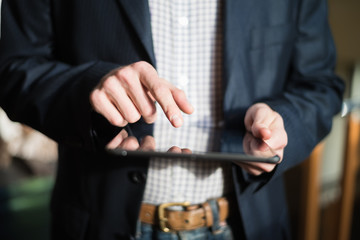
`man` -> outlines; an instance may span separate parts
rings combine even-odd
[[[327,21],[326,0],[270,1],[141,1],[119,0],[97,1],[64,0],[60,1],[39,1],[4,0],[2,12],[2,39],[0,43],[0,104],[12,119],[29,125],[59,142],[59,162],[57,178],[52,201],[53,239],[126,239],[146,237],[147,232],[153,237],[182,236],[200,231],[211,239],[219,234],[226,239],[231,229],[236,238],[257,239],[289,239],[287,213],[282,178],[284,172],[307,157],[313,148],[330,130],[332,117],[340,108],[343,83],[332,73],[335,62],[334,49]],[[138,130],[138,121],[151,124],[155,122],[154,133],[162,135],[170,125],[178,129],[192,121],[209,126],[221,125],[243,127],[272,147],[282,159],[281,164],[209,165],[205,161],[194,166],[187,164],[179,187],[172,185],[166,189],[157,189],[156,185],[169,180],[160,173],[162,169],[176,169],[176,164],[153,159],[118,158],[104,154],[103,149],[120,146],[125,138],[123,127]],[[210,212],[199,228],[194,230],[163,232],[159,229],[158,217],[143,212],[144,206],[155,210],[159,204],[170,203],[177,199],[189,201],[202,211]],[[219,198],[229,194],[235,196],[234,205],[230,199],[225,200],[234,216],[227,219],[230,228],[217,218],[223,208]],[[204,186],[208,189],[202,194],[188,194],[190,186]],[[194,169],[195,183],[187,184]],[[215,183],[214,190],[203,178]],[[184,82],[183,91],[174,86]],[[179,197],[174,192],[174,188],[181,189]],[[154,222],[146,224],[146,215]],[[169,29],[175,30],[171,35],[167,35]],[[182,215],[185,210],[176,208]],[[219,200],[211,201],[212,196]]]

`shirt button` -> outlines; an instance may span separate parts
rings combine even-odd
[[[187,76],[183,75],[182,75],[178,77],[178,83],[180,84],[187,85],[189,82],[189,78]]]
[[[183,16],[184,17],[179,17],[178,20],[178,24],[183,27],[189,26],[188,25],[189,23],[189,19],[187,17]]]
[[[176,86],[180,89],[185,90],[187,87],[189,82],[189,78],[188,80],[187,76],[186,76],[182,75],[184,76],[179,76],[176,82]]]
[[[146,178],[146,174],[142,172],[138,172],[134,171],[129,173],[129,177],[132,182],[137,184],[144,183],[145,183]]]

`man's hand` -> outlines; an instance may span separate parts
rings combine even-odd
[[[156,145],[155,140],[152,136],[148,135],[143,138],[139,144],[138,140],[133,136],[129,136],[126,130],[122,129],[118,135],[109,142],[106,146],[107,149],[112,149],[121,148],[127,150],[139,150],[137,149],[149,151],[154,150]]]
[[[263,103],[257,103],[252,106],[247,110],[244,121],[247,131],[251,133],[255,137],[267,143],[263,145],[258,145],[259,150],[264,152],[272,151],[276,154],[282,159],[283,157],[284,149],[287,144],[287,134],[285,130],[283,120],[281,116],[276,112],[272,110],[269,106]],[[251,174],[255,175],[259,175],[264,172],[271,172],[275,168],[276,164],[262,163],[247,163],[245,164],[240,164],[245,170]]]
[[[112,124],[116,126],[122,127],[130,123],[138,121],[142,116],[147,123],[153,123],[156,118],[156,111],[155,102],[158,102],[169,120],[174,127],[180,127],[183,123],[182,112],[189,114],[193,113],[193,108],[188,101],[183,91],[177,88],[165,80],[159,77],[155,69],[149,64],[145,62],[138,62],[133,64],[115,69],[105,76],[97,86],[90,94],[90,101],[94,109],[108,120]]]

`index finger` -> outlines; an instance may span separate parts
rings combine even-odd
[[[157,83],[157,85],[151,88],[150,89],[151,93],[163,110],[165,114],[170,121],[173,126],[177,128],[182,126],[183,122],[183,118],[179,107],[176,103],[172,94],[170,90],[170,86],[167,86],[162,83]]]
[[[163,110],[165,114],[170,121],[173,126],[177,128],[183,124],[183,120],[181,112],[189,114],[193,113],[193,108],[187,99],[183,91],[177,88],[170,83],[163,79],[159,78],[151,78],[151,76],[146,76],[142,82],[145,86],[150,92],[153,97],[159,104]]]

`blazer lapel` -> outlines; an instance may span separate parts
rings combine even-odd
[[[128,18],[139,38],[143,46],[148,54],[151,61],[154,66],[156,65],[155,57],[153,49],[153,45],[151,27],[151,23],[149,7],[147,0],[118,0],[125,13],[126,13]]]
[[[224,24],[225,48],[227,55],[229,61],[234,58],[233,54],[238,54],[239,46],[244,46],[248,31],[249,20],[256,0],[224,0],[225,4],[224,11]]]
[[[249,102],[252,98],[252,89],[253,85],[249,80],[250,76],[247,53],[248,55],[247,47],[250,30],[249,22],[254,6],[257,1],[253,0],[225,0],[224,13],[224,59],[223,63],[224,75],[224,109],[225,117],[232,119],[236,118],[237,119],[243,116],[233,116],[233,114],[241,112],[243,108],[248,106]],[[236,109],[241,111],[233,111]]]

